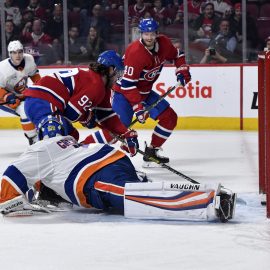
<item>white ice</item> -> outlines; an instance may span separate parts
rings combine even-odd
[[[177,221],[150,221],[128,220],[121,216],[104,214],[94,211],[76,209],[72,211],[47,215],[21,218],[6,218],[0,217],[0,270],[16,270],[20,269],[35,270],[90,270],[99,269],[118,270],[122,269],[137,270],[166,270],[174,269],[191,270],[255,270],[270,270],[270,221],[266,219],[266,208],[260,204],[260,198],[258,194],[258,145],[256,132],[192,131],[176,131],[164,146],[164,155],[168,155],[171,160],[170,166],[199,182],[213,184],[220,183],[238,193],[238,199],[234,220],[225,224],[220,223]],[[20,130],[8,131],[1,130],[0,135],[1,147],[0,162],[0,173],[2,173],[9,163],[22,153],[27,146],[26,141]],[[183,180],[178,176],[165,169],[158,168],[145,170],[153,180]],[[141,149],[145,140],[149,141],[151,136],[150,131],[139,131]],[[142,157],[138,154],[133,160],[137,168],[141,169]],[[82,130],[82,137],[86,136],[86,131]]]

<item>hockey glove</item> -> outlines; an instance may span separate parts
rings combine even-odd
[[[138,147],[139,149],[139,144],[137,138],[138,136],[136,131],[134,130],[128,130],[126,133],[121,136],[125,141],[125,142],[126,143],[121,145],[121,149],[125,151],[130,154],[131,157],[136,155],[137,151]]]
[[[0,204],[0,210],[1,214],[7,217],[18,216],[26,216],[33,215],[41,213],[50,213],[51,211],[41,206],[29,203],[23,195],[21,195],[14,198]]]
[[[4,95],[3,99],[4,101],[8,106],[9,107],[12,109],[16,109],[19,105],[20,104],[20,100],[17,98],[15,94],[11,93],[8,93]]]
[[[135,112],[136,117],[140,123],[144,124],[146,120],[149,116],[149,114],[146,110],[144,101],[140,103],[133,106],[134,114]]]
[[[177,77],[177,81],[181,83],[182,86],[185,86],[191,79],[191,75],[189,71],[189,66],[187,65],[182,65],[178,68],[177,68],[175,73]]]
[[[85,127],[91,129],[95,127],[96,127],[97,123],[96,124],[96,119],[95,112],[91,110],[90,109],[87,115],[84,120],[80,121],[81,124]]]

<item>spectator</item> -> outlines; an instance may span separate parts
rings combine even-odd
[[[9,21],[13,21],[14,25],[19,27],[20,26],[22,17],[20,11],[18,7],[14,5],[13,0],[6,0],[5,2],[5,6],[6,20]]]
[[[31,43],[33,46],[37,46],[40,44],[52,44],[52,39],[49,35],[44,33],[43,30],[43,24],[41,20],[39,19],[35,19],[33,22],[32,27],[32,31],[30,30],[31,24],[31,23],[26,24],[24,31],[23,29],[22,38],[23,42],[27,44]]]
[[[219,18],[215,15],[214,10],[214,5],[211,3],[206,3],[203,9],[203,14],[202,14],[196,19],[194,21],[191,26],[191,30],[189,31],[191,39],[197,41],[201,41],[207,44],[210,40],[213,34],[217,33],[218,31],[218,26]]]
[[[195,19],[199,17],[202,12],[202,8],[205,3],[205,0],[188,0],[187,4],[188,10],[188,14],[189,22],[191,22],[195,20]],[[183,13],[183,5],[184,4],[180,5],[179,10],[181,10]]]
[[[176,24],[180,25],[182,26],[184,22],[184,14],[182,10],[180,8],[176,14],[176,16],[173,23]]]
[[[31,26],[31,22],[27,23],[24,28],[22,32],[21,40],[28,48],[29,49],[33,48],[32,49],[39,57],[35,59],[37,64],[40,65],[46,65],[51,64],[56,62],[55,58],[56,58],[54,50],[52,48],[52,38],[48,35],[43,32],[43,25],[40,19],[35,19],[32,24]],[[31,28],[32,25],[32,29]]]
[[[251,60],[256,60],[257,58],[257,54],[256,50],[258,43],[258,32],[255,21],[254,20],[249,14],[246,15],[247,33],[247,47],[248,59]],[[241,50],[242,44],[242,10],[241,5],[242,4],[238,3],[234,5],[234,11],[230,18],[231,29],[234,34],[236,35],[238,43],[238,46]]]
[[[228,63],[237,62],[241,59],[239,59],[239,55],[235,52],[237,44],[237,41],[235,35],[231,33],[230,28],[230,23],[228,19],[223,19],[220,21],[219,28],[219,32],[216,36],[212,38],[209,44],[209,48],[205,49],[205,54],[200,63]]]
[[[70,60],[72,64],[82,62],[86,60],[87,52],[87,50],[84,45],[82,41],[82,38],[79,37],[79,30],[77,27],[73,26],[69,29],[69,36],[68,40],[69,48],[69,60]]]
[[[60,39],[63,34],[63,10],[61,5],[59,4],[55,5],[54,4],[53,15],[50,19],[49,18],[46,24],[45,33],[49,34],[53,39]]]
[[[136,4],[132,5],[130,5],[128,9],[129,21],[131,27],[137,27],[138,24],[141,19],[143,19],[146,12],[150,12],[150,8],[144,3],[144,0],[136,0]]]
[[[18,40],[18,36],[19,37],[17,33],[16,32],[14,24],[12,20],[8,20],[5,22],[5,26],[6,40],[6,44],[9,44],[10,42],[11,41]]]
[[[34,17],[37,18],[41,19],[42,20],[46,20],[47,18],[46,9],[40,5],[40,0],[30,0],[29,4],[26,9],[29,10],[30,10],[34,13]]]
[[[264,49],[264,51],[270,51],[270,36],[268,37],[267,37],[266,41],[265,39],[266,45]]]
[[[105,47],[104,41],[99,36],[97,29],[94,27],[90,27],[88,36],[86,40],[86,46],[88,58],[88,60],[92,61],[96,61],[99,54],[104,51]]]
[[[73,26],[79,27],[77,28],[80,29],[80,14],[81,8],[78,6],[71,6],[71,8],[68,12],[68,25]]]
[[[172,3],[168,3],[167,6],[168,14],[170,15],[168,15],[171,20],[174,21],[175,18],[177,13],[179,10],[180,5],[178,0],[173,0]]]
[[[225,0],[209,0],[209,2],[212,2],[214,6],[215,14],[221,17],[225,17],[224,16],[229,10],[231,10],[232,6],[230,2],[227,1],[229,0],[223,1]]]
[[[152,16],[159,24],[159,26],[164,26],[172,23],[172,21],[169,17],[169,14],[166,7],[162,7],[162,3],[161,0],[155,0],[154,2],[154,6],[151,11],[152,15]]]
[[[32,24],[34,18],[34,14],[31,10],[25,9],[22,14],[21,28],[22,31],[23,29],[24,28],[26,24],[30,22],[32,26]]]
[[[110,21],[112,32],[110,38],[111,36],[111,42],[115,44],[123,44],[124,36],[124,12],[121,10],[119,8],[116,3],[113,3],[108,10],[106,10],[104,14],[106,18]]]
[[[94,27],[98,30],[102,39],[107,42],[110,40],[111,27],[109,22],[102,14],[102,6],[98,4],[94,5],[91,11],[91,15],[87,14],[83,11],[81,12],[80,29],[81,36],[82,36],[86,37],[88,34],[89,28],[93,26]]]

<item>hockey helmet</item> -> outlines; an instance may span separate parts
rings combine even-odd
[[[39,140],[47,139],[50,138],[63,135],[66,135],[65,132],[63,125],[57,118],[51,115],[49,115],[42,119],[38,125],[38,136]]]
[[[97,62],[107,67],[113,66],[116,70],[121,71],[119,70],[124,70],[124,67],[122,59],[119,54],[118,54],[113,50],[107,50],[100,54],[97,60]]]
[[[22,43],[18,40],[13,40],[15,41],[11,41],[8,45],[8,52],[10,57],[10,53],[13,52],[20,50],[24,51],[23,50],[23,46]]]
[[[146,32],[156,32],[158,30],[158,26],[159,27],[157,22],[152,18],[146,18],[148,19],[143,19],[140,21],[138,26],[141,33]]]

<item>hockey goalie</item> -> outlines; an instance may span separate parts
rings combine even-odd
[[[82,147],[72,136],[62,136],[60,129],[58,136],[37,142],[33,145],[5,170],[1,179],[0,202],[0,210],[3,216],[15,216],[32,215],[40,213],[50,213],[50,209],[39,204],[33,195],[33,187],[40,180],[67,201],[75,205],[88,208],[92,207],[106,211],[112,208],[124,214],[126,218],[147,219],[186,220],[219,220],[224,223],[233,218],[235,206],[236,194],[220,185],[214,188],[204,185],[178,181],[172,182],[165,181],[159,182],[148,182],[146,177],[142,179],[137,175],[136,171],[129,158],[122,152],[110,146],[102,144],[92,144]],[[50,126],[45,126],[50,130],[54,128],[53,120]]]

